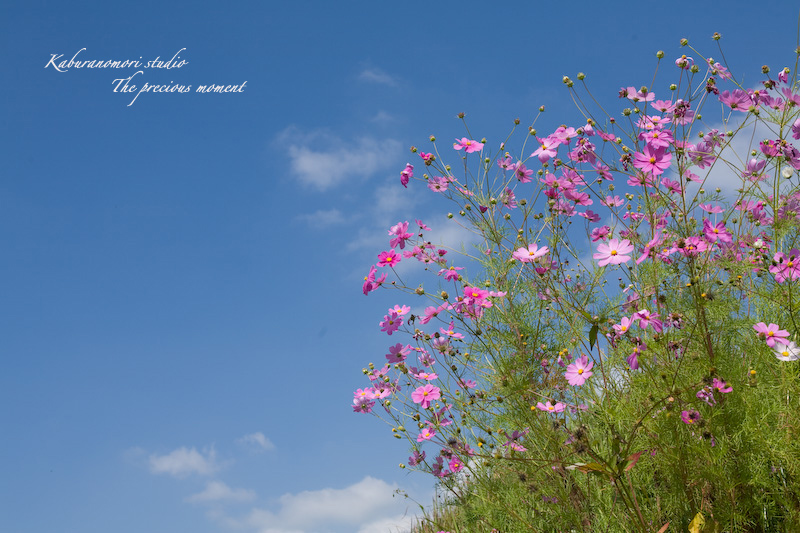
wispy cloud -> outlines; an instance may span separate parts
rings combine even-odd
[[[244,436],[236,441],[240,443],[246,445],[259,451],[267,451],[275,449],[275,445],[261,432],[256,432]]]
[[[395,116],[385,111],[381,110],[369,119],[373,122],[380,123],[385,123],[394,122],[397,120]]]
[[[256,497],[255,491],[244,489],[233,489],[223,482],[217,481],[210,481],[202,492],[187,497],[185,501],[192,503],[204,503],[219,502],[223,501],[228,502],[245,502],[254,500]]]
[[[285,494],[278,499],[279,508],[274,511],[258,508],[253,509],[245,519],[238,522],[240,527],[250,527],[261,533],[299,533],[321,531],[339,531],[345,529],[362,533],[385,533],[389,531],[408,531],[414,516],[406,514],[407,501],[402,498],[395,496],[396,486],[371,477],[366,477],[360,481],[342,489],[328,488],[291,494]]]
[[[393,87],[398,85],[398,81],[393,76],[378,68],[366,68],[359,73],[358,79],[362,81],[387,85]]]
[[[303,133],[296,128],[290,127],[283,131],[276,140],[276,144],[288,154],[290,162],[290,173],[302,184],[322,192],[347,182],[364,179],[391,168],[397,161],[402,151],[402,143],[393,139],[377,139],[369,137],[363,137],[347,142],[340,138],[323,131]]]
[[[151,472],[158,474],[167,474],[177,477],[185,477],[191,474],[208,475],[213,474],[218,468],[216,461],[216,453],[213,447],[206,451],[205,455],[194,448],[181,447],[165,455],[159,455],[153,454],[149,456],[149,465]]]
[[[321,229],[336,225],[343,224],[346,220],[342,212],[337,209],[330,209],[328,210],[318,210],[312,213],[298,215],[297,219],[305,223],[314,228]]]

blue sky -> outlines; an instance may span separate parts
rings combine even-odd
[[[594,92],[613,104],[619,86],[650,84],[657,49],[667,52],[666,70],[681,52],[677,42],[682,36],[720,60],[710,34],[719,30],[730,69],[756,82],[762,65],[793,66],[798,14],[791,2],[727,2],[724,10],[680,0],[671,2],[506,2],[495,6],[474,2],[170,2],[21,2],[4,4],[0,13],[3,66],[0,195],[0,324],[1,480],[0,530],[14,533],[241,532],[381,533],[416,509],[391,493],[400,487],[425,504],[431,498],[432,480],[396,468],[409,454],[379,421],[351,412],[352,391],[365,384],[360,368],[383,359],[388,342],[377,326],[387,307],[398,302],[392,294],[361,295],[361,279],[387,244],[387,229],[398,221],[422,218],[452,245],[463,235],[443,218],[449,208],[418,187],[404,190],[398,180],[413,144],[425,149],[430,133],[446,140],[466,134],[455,114],[466,111],[473,136],[500,142],[516,116],[529,123],[541,104],[548,108],[537,129],[546,133],[563,123],[581,123],[560,79],[583,70]],[[113,92],[113,80],[133,75],[137,69],[74,69],[64,72],[45,67],[54,53],[68,60],[80,49],[83,60],[167,60],[177,53],[189,63],[178,69],[149,69],[137,78],[152,84],[192,84],[191,92],[131,95]],[[196,94],[197,85],[245,83],[242,93]]]

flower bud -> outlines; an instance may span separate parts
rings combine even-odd
[[[580,71],[577,75],[577,79],[582,81],[583,80],[585,79],[585,73],[581,72]]]
[[[677,85],[675,84],[671,84],[669,88],[669,89],[673,91],[677,90]]]
[[[719,41],[721,38],[721,34],[717,32],[714,32],[712,36],[712,39],[716,41]]]
[[[436,139],[435,136],[431,135],[429,139],[430,139],[431,142],[435,142]]]
[[[688,39],[684,38],[683,37],[680,41],[680,46],[687,46],[688,44]]]
[[[665,54],[663,50],[659,50],[656,54],[656,56],[658,59],[662,59],[665,55]]]

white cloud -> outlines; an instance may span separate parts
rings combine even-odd
[[[218,468],[215,461],[216,454],[213,447],[208,450],[205,456],[194,448],[189,449],[185,447],[181,447],[166,455],[161,456],[154,454],[150,455],[149,460],[150,471],[157,474],[165,473],[177,477],[183,477],[194,473],[202,475],[209,475],[215,472]]]
[[[239,439],[238,442],[248,445],[261,451],[266,451],[275,449],[275,445],[261,432],[258,432],[246,435]]]
[[[323,229],[333,225],[338,225],[344,223],[346,220],[343,214],[337,209],[330,209],[328,210],[318,210],[313,213],[299,215],[297,219],[302,221],[315,228],[319,229]]]
[[[276,144],[281,150],[286,150],[289,156],[291,174],[304,185],[321,191],[325,191],[341,184],[370,177],[395,165],[402,150],[401,142],[393,139],[384,139],[380,140],[368,137],[362,137],[350,142],[346,142],[337,137],[322,131],[318,131],[307,134],[300,133],[296,128],[289,127],[277,137]]]
[[[241,525],[252,527],[260,533],[321,533],[329,531],[341,531],[343,527],[350,531],[357,531],[361,533],[386,533],[390,531],[407,531],[413,516],[407,516],[408,501],[401,497],[395,495],[397,485],[391,485],[381,480],[367,476],[359,482],[341,489],[328,488],[291,494],[285,494],[278,499],[279,507],[275,512],[259,508],[253,509]]]
[[[210,481],[202,492],[187,497],[185,501],[192,503],[202,503],[224,501],[245,502],[254,500],[256,497],[255,491],[244,489],[233,489],[224,483],[219,481]]]
[[[397,82],[394,77],[382,70],[377,68],[366,68],[358,76],[359,80],[369,82],[387,85],[390,86],[397,86]]]
[[[397,119],[395,117],[387,112],[380,110],[369,120],[379,123],[384,123],[393,122]]]

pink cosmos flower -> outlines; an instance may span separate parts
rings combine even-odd
[[[699,412],[695,410],[690,411],[686,410],[681,412],[681,418],[683,422],[689,425],[692,425],[696,423],[700,420],[701,416]]]
[[[514,171],[516,178],[522,183],[527,183],[532,181],[533,170],[526,167],[521,161],[517,163],[512,165],[508,168]]]
[[[413,176],[413,167],[411,164],[407,164],[405,168],[401,173],[401,183],[406,189],[410,180]]]
[[[655,149],[660,148],[667,148],[674,140],[672,133],[670,130],[653,129],[653,130],[640,133],[639,138],[647,143],[647,145]]]
[[[426,454],[424,451],[420,453],[419,451],[415,450],[410,458],[409,456],[408,465],[411,466],[416,466],[420,464],[424,461]]]
[[[435,436],[436,432],[431,427],[427,427],[423,429],[417,438],[417,442],[422,442],[426,440],[431,440]]]
[[[377,280],[375,276],[377,269],[374,265],[371,266],[369,274],[364,278],[364,282],[362,290],[364,295],[368,295],[370,291],[371,292],[377,289],[387,278],[387,274],[382,274]]]
[[[621,241],[612,238],[607,244],[603,243],[599,244],[597,253],[593,254],[593,258],[599,260],[597,265],[602,267],[611,264],[620,264],[625,263],[631,259],[631,255],[625,255],[632,252],[634,248],[626,238]]]
[[[714,225],[707,219],[703,219],[703,233],[706,240],[710,242],[731,243],[732,241],[732,236],[726,228],[723,220]]]
[[[370,413],[375,404],[375,401],[357,397],[353,401],[353,411],[356,412],[366,413]]]
[[[443,192],[447,190],[449,185],[450,180],[446,177],[436,176],[430,178],[428,182],[428,188],[435,192]]]
[[[644,147],[642,153],[638,152],[634,154],[634,160],[633,165],[644,172],[656,175],[661,175],[669,167],[672,155],[662,147],[653,147],[649,144]]]
[[[405,246],[405,241],[411,238],[412,234],[408,232],[408,221],[400,222],[390,228],[388,234],[394,237],[390,241],[390,245],[392,248],[399,246],[402,250]]]
[[[456,144],[455,142],[453,146],[455,150],[459,150],[464,149],[466,153],[471,153],[480,151],[483,147],[484,143],[468,139],[465,137],[460,140],[456,139]]]
[[[791,341],[788,340],[789,333],[785,330],[781,330],[779,325],[772,323],[768,325],[763,322],[760,322],[753,326],[755,330],[760,338],[765,338],[767,344],[770,348],[774,348],[776,341],[784,345],[790,345]]]
[[[397,344],[389,348],[389,353],[385,355],[386,359],[391,363],[399,363],[405,360],[411,349],[411,346],[400,344],[402,343],[397,343]]]
[[[718,378],[713,378],[712,387],[717,390],[721,393],[729,393],[733,391],[732,387],[728,385],[725,381]]]
[[[779,252],[773,256],[774,265],[769,267],[769,271],[774,274],[775,280],[779,283],[790,280],[794,280],[800,278],[800,250],[796,249],[792,249],[787,257],[783,252]]]
[[[412,394],[412,399],[414,403],[421,404],[422,409],[427,409],[430,405],[432,401],[438,400],[441,396],[439,388],[429,384],[417,388]]]
[[[540,147],[530,155],[533,157],[537,157],[541,163],[544,163],[556,155],[558,147],[561,143],[559,139],[552,136],[549,136],[543,139],[539,139]]]
[[[397,315],[401,317],[409,313],[411,309],[409,306],[397,304],[396,305],[389,309],[388,311],[389,313],[393,312],[397,314]]]
[[[450,281],[457,281],[459,276],[457,271],[463,269],[463,267],[449,266],[451,267],[439,270],[438,275],[444,274],[445,280]]]
[[[633,319],[626,317],[622,317],[619,324],[613,326],[614,331],[619,335],[622,335],[628,332],[630,328],[635,321],[636,317],[635,314]]]
[[[537,244],[530,244],[527,249],[522,247],[521,247],[512,253],[512,257],[517,260],[524,263],[533,261],[541,257],[549,252],[549,248],[546,246],[539,248]]]
[[[393,266],[401,261],[401,257],[393,250],[386,251],[382,252],[378,255],[379,262],[378,260],[377,266],[381,267],[388,266]]]
[[[454,455],[449,462],[449,466],[450,470],[454,473],[461,471],[464,467],[463,463],[458,457]],[[443,533],[448,533],[447,531]]]
[[[379,323],[381,330],[385,332],[389,335],[398,330],[402,324],[403,320],[396,312],[392,312],[388,315],[384,316],[384,320]]]
[[[567,366],[567,369],[564,375],[570,385],[575,386],[582,386],[588,378],[594,374],[590,371],[594,363],[589,361],[587,356],[583,355],[580,359],[578,359],[573,363]]]
[[[735,89],[732,93],[726,90],[719,94],[719,101],[729,106],[731,109],[746,113],[752,105],[752,98],[746,91],[739,89]]]
[[[554,413],[560,413],[564,411],[565,407],[564,403],[558,402],[554,405],[548,400],[545,404],[538,402],[536,407],[540,410],[547,412]]]
[[[611,230],[610,226],[605,225],[599,228],[593,228],[591,234],[591,238],[592,242],[596,242],[600,240],[604,239],[610,234]]]

